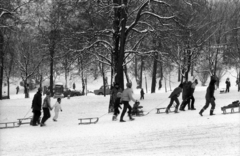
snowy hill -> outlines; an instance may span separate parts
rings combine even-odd
[[[188,110],[177,114],[173,113],[167,114],[156,114],[156,107],[166,107],[170,101],[168,97],[170,92],[165,93],[160,91],[154,94],[146,94],[145,99],[140,101],[144,111],[150,113],[142,117],[136,117],[134,122],[129,120],[126,114],[124,118],[127,122],[112,121],[112,113],[108,114],[109,96],[104,97],[91,94],[84,96],[74,97],[69,99],[65,98],[62,101],[63,112],[60,112],[58,122],[53,122],[51,117],[46,123],[46,127],[22,125],[18,128],[6,129],[0,129],[0,156],[15,156],[19,155],[30,156],[56,155],[67,156],[110,156],[114,155],[121,156],[182,156],[201,156],[205,155],[210,156],[233,156],[240,155],[240,150],[239,146],[240,142],[240,113],[236,113],[223,115],[220,107],[227,105],[236,100],[240,100],[240,92],[237,92],[237,87],[233,84],[228,94],[220,94],[218,89],[215,91],[216,103],[215,116],[209,116],[209,107],[204,113],[202,118],[198,113],[205,103],[205,93],[206,87],[197,86],[195,93],[196,104],[195,105],[197,110],[193,111]],[[26,99],[20,97],[20,95],[12,95],[13,99],[0,101],[0,122],[4,122],[15,121],[19,118],[27,117],[32,115],[30,107],[31,107],[32,98]],[[80,118],[85,118],[87,117],[100,117],[99,122],[95,124],[87,125],[78,125]],[[141,98],[139,93],[135,90],[133,96],[137,99]],[[52,106],[56,101],[56,99],[51,99]],[[220,86],[224,87],[223,81]],[[92,84],[94,88],[97,84]],[[52,116],[55,112],[51,111]],[[230,77],[232,81],[235,79]],[[175,85],[179,84],[176,81]],[[131,106],[134,103],[130,102]]]

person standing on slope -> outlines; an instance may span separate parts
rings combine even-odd
[[[52,110],[51,106],[50,102],[51,104],[50,93],[49,91],[46,95],[45,99],[44,100],[42,108],[43,106],[43,114],[44,114],[42,119],[41,122],[40,126],[43,127],[41,126],[46,126],[45,123],[51,116],[50,111],[51,110]]]
[[[181,83],[178,87],[174,89],[172,93],[170,94],[169,98],[171,99],[170,102],[170,103],[167,107],[165,112],[168,114],[171,107],[174,101],[176,102],[176,104],[175,111],[173,112],[178,113],[178,107],[180,103],[179,102],[178,98],[181,92],[182,92],[183,84]]]
[[[41,115],[42,99],[42,89],[40,88],[38,88],[38,90],[36,94],[35,94],[32,102],[32,106],[31,109],[32,107],[33,116],[32,120],[30,124],[30,125],[35,126],[37,126],[37,122],[39,125],[39,119]]]
[[[132,84],[130,83],[128,83],[126,84],[127,88],[123,91],[121,100],[124,106],[123,109],[120,119],[120,122],[126,122],[123,119],[124,116],[128,108],[128,113],[130,120],[134,120],[134,118],[132,118],[131,111],[132,113],[132,108],[129,103],[130,99],[131,100],[135,102],[136,102],[138,101],[134,99],[132,95],[133,93],[132,88],[131,90]]]
[[[204,107],[203,107],[199,113],[202,117],[203,116],[202,113],[208,108],[209,104],[211,104],[210,115],[216,115],[214,114],[213,114],[215,107],[215,98],[214,94],[215,88],[215,84],[217,81],[217,77],[213,76],[211,76],[211,79],[208,87],[206,93],[205,100],[206,98],[206,103]]]
[[[226,93],[230,91],[230,88],[231,84],[229,78],[227,78],[225,84],[226,82],[226,92],[225,90]]]

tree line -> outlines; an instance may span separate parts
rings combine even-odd
[[[95,77],[102,76],[104,86],[106,73],[111,73],[111,84],[117,82],[121,88],[124,88],[124,79],[130,82],[130,76],[134,77],[138,87],[142,89],[143,73],[148,73],[152,77],[151,94],[162,87],[163,80],[169,79],[171,72],[178,71],[178,81],[184,81],[189,79],[189,75],[198,77],[204,86],[209,75],[215,75],[221,78],[228,68],[235,68],[238,74],[237,78],[240,80],[240,4],[239,0],[220,1],[214,0],[113,0],[53,0],[49,1],[41,0],[0,0],[0,96],[2,100],[3,81],[7,83],[9,89],[11,78],[16,77],[21,78],[24,83],[25,91],[25,97],[28,97],[27,86],[29,79],[35,79],[41,85],[44,80],[49,79],[50,83],[50,90],[53,95],[54,80],[64,72],[66,86],[70,77],[79,77],[82,81],[82,93],[86,92],[86,86],[87,74]],[[159,79],[157,88],[157,79]]]

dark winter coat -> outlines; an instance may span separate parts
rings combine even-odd
[[[192,85],[191,81],[187,81],[189,82],[184,82],[183,85],[183,90],[182,97],[183,101],[188,99],[191,95],[192,91],[191,90],[191,85]]]
[[[169,98],[178,97],[179,97],[180,93],[182,92],[182,88],[181,87],[177,87],[177,89],[176,87],[170,95]]]
[[[42,96],[41,92],[37,92],[34,96],[33,100],[32,101],[32,109],[35,110],[39,110],[40,112],[41,108],[42,100]]]
[[[140,94],[143,95],[145,94],[143,90],[144,89],[141,89]]]
[[[215,79],[211,79],[211,80],[207,89],[205,98],[207,99],[205,100],[211,100],[213,98],[215,101],[214,93],[215,89],[215,85],[216,81]]]
[[[225,82],[227,87],[229,88],[231,86],[230,81],[227,81]]]

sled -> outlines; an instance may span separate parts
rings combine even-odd
[[[229,109],[232,110],[228,113],[236,113],[240,112],[240,107],[221,107],[221,109],[223,112],[223,114],[227,114],[227,111],[225,111]],[[235,112],[234,108],[238,108],[238,111]]]
[[[33,116],[31,116],[26,118],[22,118],[16,119],[19,121],[19,125],[26,124],[30,124],[32,117]]]
[[[221,88],[223,89],[220,89],[220,94],[221,94],[225,93],[225,88]]]
[[[93,118],[81,118],[77,119],[80,120],[79,123],[80,121],[79,125],[82,124],[96,124],[98,122],[99,118],[97,117]]]
[[[238,101],[234,101],[233,103],[227,106],[221,107],[221,109],[223,112],[223,114],[227,114],[227,111],[225,111],[229,109],[232,110],[228,113],[236,113],[240,112],[240,102]],[[238,110],[239,111],[235,112],[235,109],[233,108],[238,108]]]
[[[131,114],[134,116],[140,116],[138,117],[142,116],[145,116],[147,114],[143,114],[145,113],[141,110],[136,113]]]
[[[163,107],[159,108],[156,108],[157,112],[157,114],[164,113],[165,113],[165,111],[167,107]],[[171,110],[173,108],[174,110],[176,105],[172,105],[172,107],[170,107],[169,112],[175,112]],[[163,110],[163,112],[160,111]]]
[[[0,123],[0,129],[13,128],[19,127],[20,126],[19,122],[6,122],[4,123]]]

